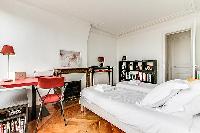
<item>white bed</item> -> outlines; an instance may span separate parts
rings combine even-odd
[[[139,87],[140,88],[144,91],[146,90],[146,92],[150,92],[149,91],[157,86],[157,84],[153,84],[149,83],[140,82],[139,85],[135,85],[135,84],[129,81],[122,81],[124,82],[120,82],[116,84],[116,87],[124,88],[131,89],[135,89],[133,88],[138,87],[136,89],[137,91]]]
[[[140,101],[150,90],[151,92],[151,87],[142,89],[142,87],[138,86],[133,89],[123,85],[117,87],[117,89],[111,91],[105,92],[100,92],[94,89],[94,87],[85,88],[81,93],[80,104],[87,108],[116,126],[124,131],[128,133],[196,133],[200,132],[200,127],[199,129],[200,122],[199,117],[194,118],[189,120],[163,113],[157,111],[153,109],[141,107],[135,104],[135,103]],[[138,91],[138,88],[140,88],[141,91]]]

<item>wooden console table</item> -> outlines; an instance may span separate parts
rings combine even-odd
[[[91,77],[92,87],[94,85],[94,81],[93,83],[94,77],[94,73],[101,72],[107,72],[108,73],[109,81],[109,85],[113,85],[111,86],[115,85],[113,83],[113,67],[109,66],[100,67],[98,66],[93,66],[89,67],[91,68],[91,73],[92,73]],[[110,75],[111,72],[112,75]],[[110,82],[111,80],[111,84]]]
[[[90,68],[55,68],[54,71],[54,75],[57,76],[61,76],[63,74],[78,73],[86,73],[86,87],[89,87],[90,85],[90,70],[91,72]]]

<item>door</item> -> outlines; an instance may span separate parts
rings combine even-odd
[[[168,78],[165,80],[182,79],[186,79],[193,76],[192,52],[191,37],[191,30],[187,31],[181,32],[180,33],[170,34],[166,36],[166,40],[167,44],[166,48],[167,64],[166,74],[167,74],[166,78]]]

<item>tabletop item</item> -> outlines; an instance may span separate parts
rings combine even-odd
[[[10,70],[9,57],[11,55],[15,55],[14,49],[13,46],[8,45],[4,45],[1,51],[1,52],[3,55],[7,55],[8,57],[8,71],[7,75],[8,73],[7,77],[7,79],[8,77],[7,81],[13,81],[9,79],[10,78],[9,75]]]
[[[19,80],[27,78],[26,77],[26,72],[15,72],[15,80]]]
[[[104,57],[98,57],[99,67],[103,67],[104,59]]]
[[[122,61],[125,61],[126,60],[126,56],[123,56],[122,59]]]

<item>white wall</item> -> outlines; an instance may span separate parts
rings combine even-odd
[[[117,64],[116,55],[116,39],[114,36],[107,33],[106,33],[94,28],[92,28],[88,42],[88,66],[98,66],[98,63],[97,59],[99,56],[103,56],[105,60],[104,66],[114,66],[114,83],[116,83],[116,78],[117,74],[116,70]],[[95,80],[94,83],[108,83],[108,74],[106,73],[95,73],[94,80]]]
[[[150,59],[154,59],[158,60],[158,83],[161,83],[163,80],[164,62],[163,58],[164,58],[163,48],[165,40],[164,38],[165,34],[193,27],[195,23],[195,15],[190,15],[180,18],[176,19],[160,24],[155,25],[139,31],[132,33],[129,34],[117,40],[117,61],[121,60],[122,56],[126,55],[127,56],[127,60],[135,60]]]
[[[32,74],[34,70],[44,70],[51,69],[54,67],[59,67],[59,49],[70,50],[81,51],[82,59],[82,65],[87,67],[87,42],[89,31],[89,24],[76,19],[71,17],[67,18],[61,17],[52,13],[49,13],[43,10],[25,5],[10,0],[6,0],[1,2],[0,9],[0,49],[5,44],[9,44],[13,45],[16,53],[16,55],[10,57],[11,67],[10,65],[11,71],[25,71],[29,73],[27,74]],[[7,57],[0,54],[0,69],[1,67],[0,75],[0,79],[6,77],[7,67]]]
[[[200,12],[198,15],[197,13],[196,20],[196,47],[195,45],[196,49],[195,55],[196,61],[196,63],[199,67],[200,65],[200,51],[199,53],[200,49]],[[200,68],[198,68],[199,69],[200,71]]]
[[[10,44],[14,46],[15,51],[16,55],[10,57],[10,64],[11,72],[20,71],[25,71],[29,75],[33,74],[34,70],[40,71],[52,69],[54,67],[60,67],[59,58],[59,49],[69,50],[80,51],[82,58],[82,66],[87,66],[87,43],[90,26],[89,24],[76,19],[71,17],[67,18],[61,17],[55,14],[47,12],[43,10],[36,8],[27,6],[20,3],[8,0],[2,0],[0,6],[0,49],[5,44]],[[0,79],[6,78],[7,74],[7,57],[0,54]],[[30,100],[31,102],[31,93],[27,93]],[[31,90],[27,91],[31,92]]]
[[[158,81],[162,83],[163,73],[163,46],[165,33],[172,32],[191,27],[194,25],[194,19],[197,18],[196,58],[197,64],[200,64],[200,58],[199,54],[200,46],[200,37],[197,36],[200,34],[200,15],[197,17],[194,15],[187,16],[157,25],[129,34],[126,36],[116,40],[114,36],[107,34],[97,30],[93,30],[89,39],[87,49],[87,40],[90,27],[88,23],[82,21],[69,16],[68,18],[59,16],[55,14],[36,8],[25,5],[12,0],[1,0],[0,11],[0,48],[5,44],[10,44],[14,46],[16,54],[11,57],[11,71],[25,71],[32,75],[33,70],[44,70],[59,66],[59,50],[61,49],[81,51],[82,57],[82,62],[83,66],[97,65],[97,56],[105,56],[105,65],[110,65],[115,66],[115,78],[117,79],[118,66],[117,65],[122,56],[126,55],[128,60],[143,59],[157,59],[159,64],[158,71]],[[7,60],[6,56],[0,55],[0,79],[5,78],[7,70]]]

